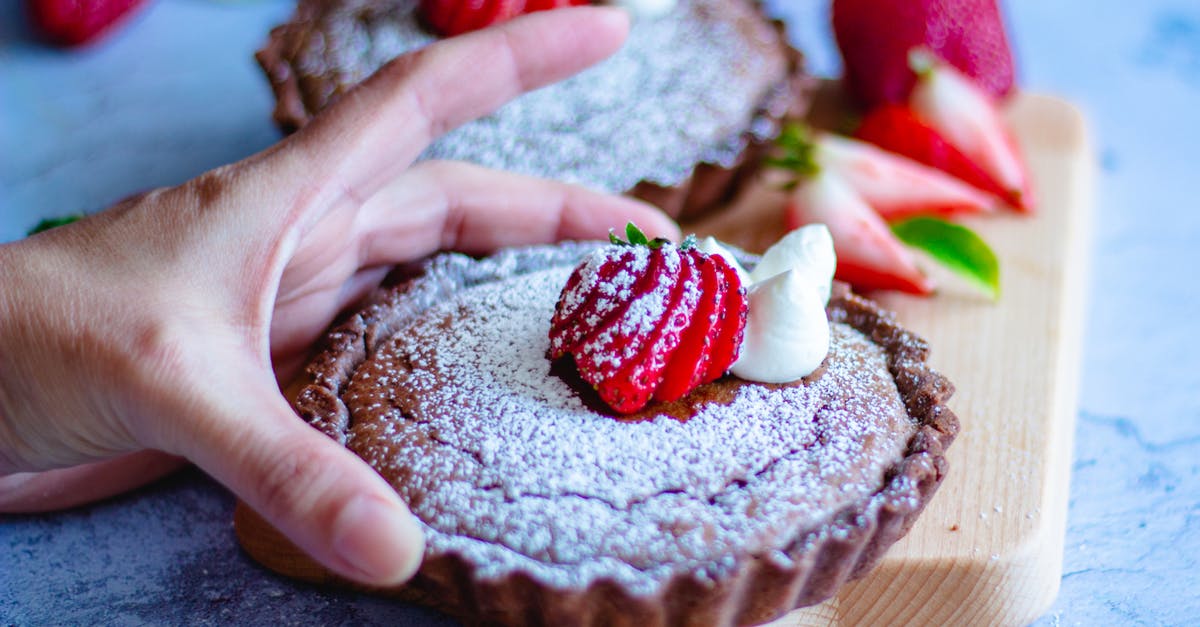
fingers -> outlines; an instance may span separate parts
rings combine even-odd
[[[247,388],[227,391],[230,398],[237,399],[237,406],[213,407],[214,415],[184,443],[188,456],[235,493],[307,553],[337,573],[361,583],[383,586],[397,584],[411,577],[420,564],[424,549],[423,536],[417,523],[391,487],[367,465],[344,448],[301,421],[278,394],[268,394]],[[258,381],[258,390],[274,388],[274,381]]]
[[[325,193],[368,197],[405,168],[434,139],[446,131],[488,113],[523,92],[566,78],[610,55],[619,47],[628,29],[628,17],[623,11],[596,6],[533,13],[493,28],[446,39],[392,61],[357,88],[349,92],[288,142],[285,150],[273,151],[287,165],[281,175],[287,180],[325,181]]]
[[[440,249],[461,250],[470,253],[485,253],[502,246],[548,243],[564,239],[604,239],[610,229],[621,229],[632,220],[652,236],[679,237],[678,226],[658,209],[637,200],[595,192],[578,186],[492,170],[460,162],[424,162],[367,201],[356,224],[360,249],[360,265],[368,266],[415,259]]]
[[[392,267],[376,266],[360,269],[343,282],[336,297],[325,298],[312,294],[277,302],[277,307],[271,330],[271,351],[273,368],[278,381],[285,382],[292,380],[308,360],[313,339],[319,337],[338,313],[361,301],[380,284]]]
[[[103,499],[149,483],[176,470],[186,464],[186,460],[156,451],[147,450],[100,462],[36,473],[21,473],[0,477],[0,513],[30,513],[64,509]]]

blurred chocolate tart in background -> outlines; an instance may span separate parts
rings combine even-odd
[[[450,132],[427,149],[422,158],[466,160],[490,167],[580,184],[612,193],[632,193],[683,219],[701,214],[732,197],[758,166],[761,155],[779,130],[782,117],[803,115],[813,83],[803,71],[801,55],[787,43],[782,23],[769,19],[755,0],[678,0],[672,9],[660,17],[635,19],[626,43],[613,57],[565,81],[525,95],[487,117]],[[438,40],[418,19],[416,0],[301,0],[291,20],[274,29],[258,57],[278,100],[273,117],[283,130],[292,132],[392,58]]]

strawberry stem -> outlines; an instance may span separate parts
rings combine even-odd
[[[789,182],[786,187],[790,189],[795,187],[801,180],[813,177],[820,173],[820,166],[816,158],[817,146],[811,128],[804,124],[792,122],[785,125],[775,143],[780,153],[776,156],[768,156],[763,160],[766,165],[783,169],[796,174],[795,180]]]
[[[627,240],[623,240],[616,235],[611,228],[609,232],[609,239],[610,243],[620,246],[634,246],[641,245],[646,246],[652,249],[658,249],[667,244],[672,242],[665,238],[657,238],[650,240],[632,221],[626,224],[626,236]],[[695,237],[690,235],[691,245],[695,245]],[[689,239],[685,239],[683,245],[687,245]]]
[[[669,239],[660,237],[650,240],[632,221],[626,225],[626,235],[627,241],[623,240],[614,233],[614,229],[609,230],[609,240],[612,244],[620,246],[632,246],[643,245],[655,250],[672,243]],[[677,247],[681,250],[687,250],[696,247],[698,242],[695,234],[688,234]]]

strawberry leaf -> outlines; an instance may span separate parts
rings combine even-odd
[[[999,295],[999,262],[993,251],[981,237],[967,227],[937,218],[921,216],[893,223],[891,227],[894,234],[904,243],[927,253],[935,260],[954,273],[980,288],[994,301]]]
[[[652,249],[658,249],[667,244],[671,244],[670,240],[661,237],[651,240],[632,222],[628,222],[626,228],[626,235],[628,241],[620,239],[611,228],[609,234],[609,240],[611,244],[622,246],[647,246]]]
[[[811,130],[805,125],[796,123],[789,123],[784,126],[775,142],[779,150],[777,155],[769,156],[763,160],[767,165],[787,170],[796,174],[798,178],[806,178],[816,175],[820,169],[815,156],[816,146]]]
[[[651,240],[632,222],[628,222],[626,228],[626,235],[628,241],[620,239],[611,228],[609,234],[609,239],[610,243],[620,246],[647,246],[653,250],[659,249],[663,246],[672,244],[671,240],[660,237]],[[689,247],[695,246],[696,240],[693,234],[684,239],[681,248],[686,249]]]
[[[629,245],[649,245],[649,241],[645,234],[632,222],[629,222],[626,227],[626,235]]]
[[[75,215],[70,215],[54,218],[48,218],[42,220],[28,232],[28,235],[32,235],[74,222],[82,218],[82,215],[77,214]]]

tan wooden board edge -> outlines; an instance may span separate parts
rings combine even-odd
[[[1056,595],[1060,579],[1079,368],[1093,168],[1090,144],[1082,115],[1068,103],[1043,95],[1021,94],[1007,110],[1033,173],[1042,205],[1036,216],[997,215],[968,221],[993,245],[1001,259],[1002,295],[997,304],[953,284],[932,300],[885,294],[879,300],[896,311],[902,323],[928,338],[933,348],[932,363],[954,381],[958,390],[951,404],[963,423],[963,431],[950,450],[950,474],[916,525],[866,578],[849,584],[825,604],[794,611],[771,625],[948,625],[1025,624],[1044,612]],[[236,532],[245,550],[257,561],[282,574],[314,582],[337,582],[337,578],[305,555],[250,509],[239,504],[235,517]],[[710,233],[754,250],[778,234],[778,226],[768,188],[750,193],[720,217],[694,226],[702,234]]]

